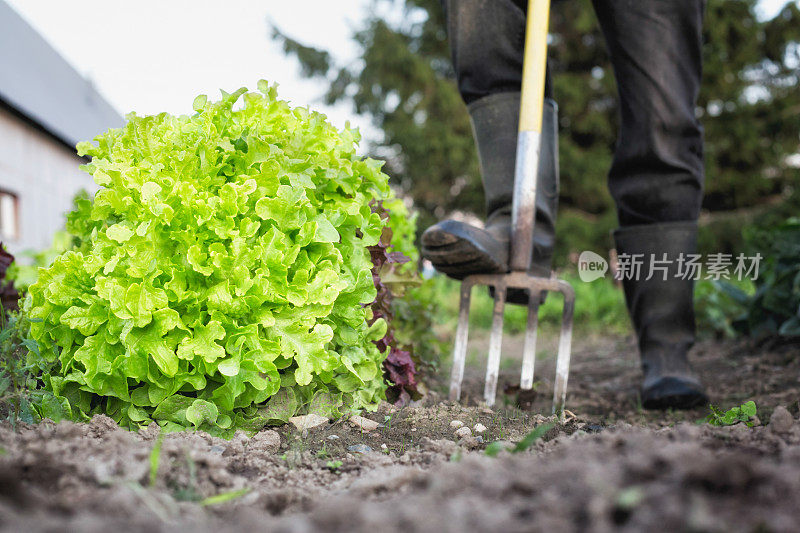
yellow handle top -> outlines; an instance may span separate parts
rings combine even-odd
[[[547,56],[547,41],[550,0],[530,0],[527,15],[527,24],[524,55],[521,96],[519,130],[541,133]]]

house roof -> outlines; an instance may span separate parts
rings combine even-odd
[[[0,0],[0,105],[5,105],[31,121],[62,142],[73,148],[78,142],[91,139],[110,128],[123,126],[125,120],[96,90],[91,83],[80,75],[70,64],[3,0]]]

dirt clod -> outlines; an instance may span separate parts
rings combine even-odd
[[[776,433],[783,434],[790,432],[794,426],[795,422],[792,416],[786,408],[782,406],[776,407],[771,416],[768,426],[770,430]]]

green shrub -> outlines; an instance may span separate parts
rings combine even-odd
[[[736,325],[741,321],[753,292],[753,283],[749,280],[699,280],[695,286],[695,311],[698,331],[699,335],[723,338],[734,338],[741,334]]]
[[[751,230],[747,239],[751,247],[763,257],[758,278],[754,281],[755,292],[747,304],[745,317],[740,324],[741,330],[756,338],[775,336],[794,338],[800,337],[800,218],[791,218],[773,227],[758,227]]]
[[[169,429],[195,427],[225,435],[236,429],[256,429],[271,420],[284,420],[299,411],[315,410],[334,415],[349,408],[373,407],[385,392],[380,366],[384,356],[373,343],[386,333],[385,320],[372,321],[369,306],[376,294],[367,247],[377,243],[386,224],[369,205],[390,195],[380,162],[356,157],[357,130],[336,131],[321,115],[276,99],[276,89],[260,81],[258,94],[240,90],[212,104],[203,95],[195,100],[193,116],[129,116],[127,125],[96,137],[97,145],[80,143],[79,153],[93,157],[85,167],[101,188],[92,201],[83,201],[69,218],[68,228],[79,244],[56,259],[30,288],[27,310],[35,321],[30,333],[40,346],[40,355],[31,354],[45,388],[69,402],[71,417],[80,418],[103,411],[124,426],[135,428],[156,421]]]

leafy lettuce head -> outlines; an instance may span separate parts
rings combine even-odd
[[[74,419],[102,412],[131,429],[156,421],[169,429],[195,427],[225,435],[237,429],[256,429],[269,421],[284,420],[299,410],[323,410],[325,415],[373,405],[383,396],[382,355],[372,341],[382,338],[387,328],[383,320],[373,321],[368,305],[375,297],[368,246],[376,244],[386,223],[369,206],[390,194],[380,162],[356,156],[357,130],[337,130],[320,114],[277,100],[275,87],[261,81],[258,94],[241,89],[215,103],[198,96],[192,116],[129,116],[127,125],[79,145],[80,154],[92,157],[84,168],[101,188],[93,198],[68,217],[68,228],[82,244],[58,257],[30,288],[27,307],[41,355],[31,355],[49,389]]]

